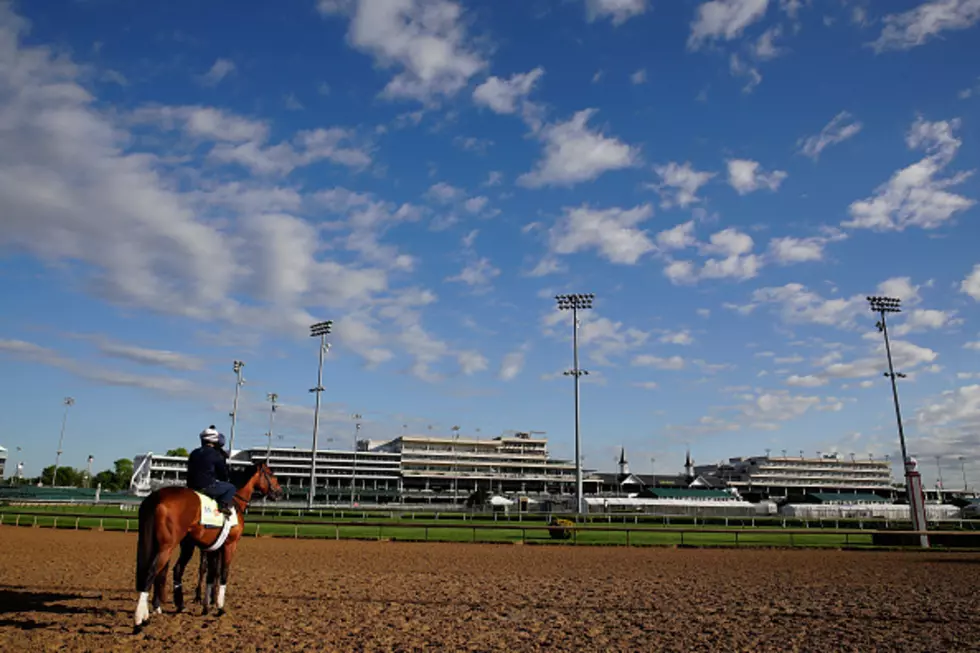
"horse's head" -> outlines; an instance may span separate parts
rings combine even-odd
[[[254,474],[257,478],[256,482],[254,486],[254,491],[274,501],[281,499],[284,493],[271,469],[266,461],[259,461],[254,464],[255,470]]]

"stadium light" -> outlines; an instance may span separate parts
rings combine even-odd
[[[576,479],[576,513],[581,516],[585,511],[585,506],[583,488],[583,477],[580,426],[580,377],[589,373],[579,367],[578,352],[578,332],[579,326],[578,311],[591,309],[595,295],[591,293],[565,294],[555,295],[558,310],[571,310],[573,318],[573,368],[563,373],[574,378],[574,415]]]
[[[355,499],[356,471],[358,446],[359,433],[361,426],[362,415],[357,413],[351,415],[351,419],[355,421],[354,444],[352,472],[350,498],[350,507],[353,508]]]
[[[233,370],[236,375],[236,382],[235,393],[232,412],[228,415],[231,417],[231,426],[228,445],[229,453],[233,453],[237,418],[238,406],[240,389],[245,382],[243,378],[243,369],[245,365],[244,361],[235,360],[233,363]]]
[[[935,458],[937,466],[937,477],[939,489],[939,497],[941,503],[941,494],[944,487],[942,474],[941,463],[941,455],[935,455]]]
[[[316,395],[311,458],[310,484],[308,502],[308,508],[312,510],[314,502],[316,482],[316,459],[317,451],[321,394],[324,389],[322,385],[322,372],[324,355],[329,348],[326,337],[332,330],[333,322],[328,320],[313,324],[310,328],[310,337],[320,337],[317,385],[309,391]]]
[[[268,436],[268,443],[266,461],[268,465],[271,458],[271,451],[274,429],[274,418],[278,405],[278,393],[271,392],[267,394],[267,400],[271,403]]]
[[[73,397],[65,397],[63,401],[65,408],[63,415],[63,420],[59,440],[58,448],[56,452],[56,461],[52,476],[52,487],[57,486],[57,474],[60,464],[60,457],[63,452],[62,449],[66,426],[67,418],[70,407],[74,405],[75,401]]]
[[[961,464],[961,470],[963,481],[963,490],[964,494],[968,494],[968,486],[966,474],[965,469],[965,459],[962,455],[957,457]]]
[[[921,533],[927,530],[927,525],[921,487],[921,477],[917,471],[915,462],[909,458],[905,438],[896,381],[897,378],[906,378],[906,375],[894,371],[893,363],[887,329],[886,313],[901,313],[901,299],[882,296],[867,296],[871,311],[880,315],[876,326],[883,335],[889,371],[883,374],[890,379],[898,429],[906,486],[906,491],[912,519],[913,529]],[[923,533],[920,537],[920,543],[923,548],[929,548],[928,536]]]

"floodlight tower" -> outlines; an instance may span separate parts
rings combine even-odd
[[[57,474],[60,464],[60,457],[63,452],[62,448],[64,436],[66,428],[67,418],[70,407],[74,405],[75,399],[71,397],[65,397],[63,401],[65,408],[63,415],[63,420],[59,440],[58,448],[56,452],[56,461],[52,476],[52,487],[57,486]]]
[[[871,310],[880,316],[876,326],[883,335],[889,371],[883,374],[890,379],[897,423],[906,484],[906,492],[909,503],[913,529],[921,533],[927,530],[927,526],[921,482],[921,476],[917,470],[917,463],[908,456],[896,382],[896,378],[906,378],[906,374],[894,372],[893,363],[887,329],[886,313],[901,313],[900,299],[880,296],[867,296]],[[920,544],[924,549],[929,547],[928,535],[922,534],[920,538]]]
[[[356,413],[351,415],[351,419],[355,422],[353,458],[352,472],[350,494],[350,507],[353,509],[355,501],[356,474],[359,434],[361,427],[361,421],[364,417],[360,414]]]
[[[234,453],[234,445],[240,389],[244,384],[243,373],[243,369],[245,365],[244,361],[235,360],[233,363],[233,370],[236,375],[236,380],[235,395],[233,405],[233,409],[230,414],[231,420],[231,427],[228,446],[229,453]]]
[[[588,293],[586,294],[568,294],[556,295],[557,306],[559,310],[571,310],[573,318],[573,368],[563,373],[567,376],[572,376],[574,380],[574,415],[576,482],[576,513],[581,516],[585,511],[583,489],[583,477],[580,429],[580,377],[590,373],[586,370],[580,369],[578,354],[578,334],[579,326],[578,311],[592,308],[594,294]]]
[[[329,348],[326,337],[331,331],[333,323],[331,319],[313,324],[310,328],[310,337],[320,337],[317,385],[309,390],[316,395],[311,458],[310,484],[308,502],[308,508],[312,510],[314,502],[316,481],[316,460],[318,440],[319,418],[321,394],[324,389],[322,385],[322,372],[324,355]]]
[[[271,403],[270,411],[270,415],[268,435],[268,443],[266,460],[266,464],[270,464],[269,462],[271,458],[271,449],[273,437],[274,421],[275,414],[278,406],[278,393],[271,392],[267,394],[267,400]]]

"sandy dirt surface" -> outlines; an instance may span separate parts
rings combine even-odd
[[[980,651],[980,555],[818,551],[690,550],[244,539],[229,583],[227,616],[202,618],[195,604],[189,613],[174,614],[171,604],[138,635],[133,635],[135,535],[0,527],[0,651],[413,651],[917,651]],[[184,580],[190,591],[196,583],[197,557]]]

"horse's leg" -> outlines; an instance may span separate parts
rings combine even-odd
[[[214,588],[215,582],[217,578],[218,566],[217,553],[205,553],[208,558],[207,563],[207,582],[202,603],[202,614],[205,615],[209,614]]]
[[[202,548],[200,555],[200,560],[198,574],[198,580],[195,597],[196,603],[202,603],[203,601],[202,595],[205,583],[205,577],[207,570],[207,554]]]
[[[221,560],[220,577],[216,605],[219,616],[224,614],[225,593],[231,564],[237,547],[237,541],[228,541],[221,550]]]
[[[177,612],[181,612],[184,608],[184,598],[182,586],[182,577],[187,564],[192,557],[195,549],[195,542],[189,537],[185,537],[180,546],[180,553],[173,569],[173,581],[174,601]]]
[[[167,541],[161,548],[157,558],[155,567],[153,607],[155,613],[162,614],[162,603],[166,600],[167,578],[167,573],[169,568],[171,556],[176,543]]]

